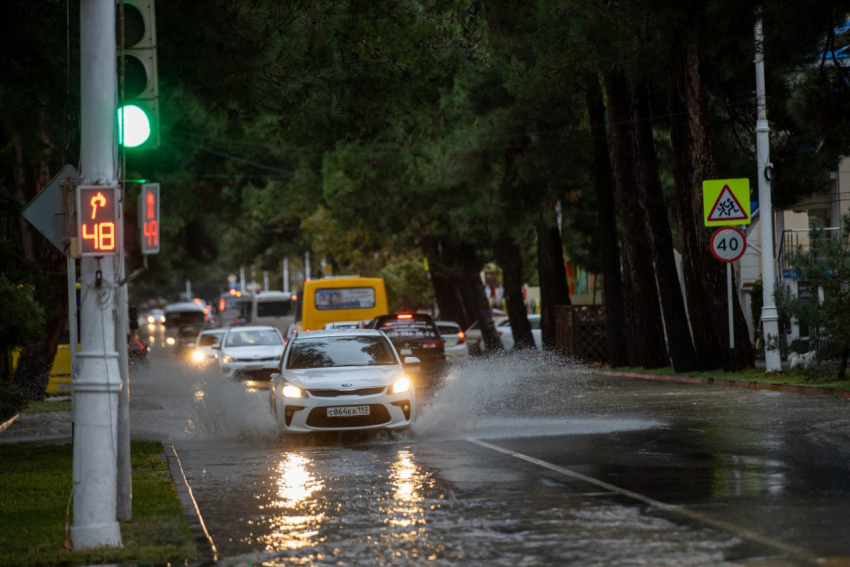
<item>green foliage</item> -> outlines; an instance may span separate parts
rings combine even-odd
[[[815,225],[809,235],[810,241],[809,249],[805,249],[800,246],[789,254],[788,261],[793,270],[811,286],[816,297],[803,299],[789,297],[783,294],[778,295],[778,303],[785,312],[811,329],[810,338],[822,341],[823,345],[818,354],[820,360],[841,358],[845,364],[850,348],[850,326],[846,325],[850,317],[850,214],[843,218],[843,225],[840,235],[826,233],[821,227]],[[824,303],[817,302],[817,288],[823,289]],[[844,376],[844,368],[839,364],[839,376]]]
[[[4,348],[11,348],[24,345],[38,338],[42,332],[44,321],[44,308],[33,300],[31,291],[23,286],[15,285],[4,275],[0,275],[0,303],[3,307],[3,316],[0,320],[0,344]]]
[[[431,309],[434,305],[434,294],[429,278],[422,261],[409,260],[385,266],[380,274],[385,280],[387,286],[389,307],[390,311],[413,311]]]
[[[0,422],[4,422],[18,413],[26,405],[28,398],[27,391],[18,385],[8,380],[0,379]]]

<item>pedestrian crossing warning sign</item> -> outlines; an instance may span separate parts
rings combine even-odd
[[[703,182],[703,195],[704,223],[706,227],[736,225],[746,225],[751,223],[749,180],[745,179],[707,180]]]

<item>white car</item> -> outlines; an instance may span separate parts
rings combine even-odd
[[[165,312],[161,309],[152,309],[147,317],[147,321],[150,325],[159,324],[165,324]]]
[[[476,355],[481,353],[484,349],[483,339],[481,331],[477,321],[476,321],[465,331],[468,347],[470,354]],[[493,315],[492,317],[494,325],[498,326],[501,322],[509,320],[504,316],[499,316]]]
[[[513,333],[509,320],[505,320],[496,325],[496,329],[502,343],[504,349],[508,351],[512,350],[514,346],[514,340]],[[534,342],[538,350],[542,350],[542,341],[541,318],[541,314],[530,314],[528,317]]]
[[[449,321],[435,321],[441,336],[444,340],[444,347],[447,360],[454,360],[467,358],[469,354],[469,349],[466,340],[466,336],[464,332],[457,323]]]
[[[327,323],[324,327],[325,330],[340,329],[356,329],[361,328],[361,321],[340,321],[338,322]]]
[[[407,429],[414,423],[416,414],[414,383],[406,374],[396,349],[384,333],[370,329],[300,332],[289,342],[279,373],[273,377],[269,390],[271,411],[275,415],[280,431],[286,433],[375,429]],[[420,361],[414,357],[404,357],[405,365],[415,365]]]
[[[219,354],[219,367],[223,376],[240,380],[269,380],[278,370],[284,349],[284,340],[277,328],[268,326],[229,327],[221,340],[220,348],[216,349]]]
[[[228,329],[217,328],[202,331],[191,346],[194,347],[191,357],[193,362],[199,365],[207,365],[215,362],[218,357],[218,350],[214,347],[220,347],[221,340]]]

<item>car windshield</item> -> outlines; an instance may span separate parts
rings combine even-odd
[[[178,327],[195,324],[204,324],[204,313],[201,311],[173,311],[165,314],[167,327]]]
[[[439,339],[438,330],[428,315],[402,315],[400,316],[392,316],[379,319],[376,328],[382,331],[390,337],[394,339],[415,338],[413,339],[428,338]]]
[[[201,335],[198,342],[198,346],[211,346],[219,343],[223,333],[206,333]]]
[[[257,317],[279,317],[288,316],[291,311],[292,304],[290,300],[270,301],[266,300],[257,302]]]
[[[396,364],[396,360],[388,343],[382,337],[374,336],[346,336],[309,339],[299,339],[292,343],[291,349],[286,368],[291,369],[306,369],[357,366],[375,366]]]
[[[259,330],[246,329],[242,330],[231,330],[226,339],[225,347],[244,347],[267,346],[279,346],[283,344],[282,340],[278,333],[272,330]]]
[[[439,333],[444,336],[447,335],[454,335],[459,334],[460,328],[452,325],[438,325]]]

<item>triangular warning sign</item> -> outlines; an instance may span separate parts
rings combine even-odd
[[[731,190],[728,185],[724,185],[720,193],[707,218],[708,221],[713,221],[747,220],[749,216]]]

